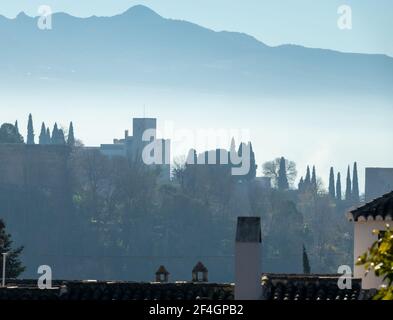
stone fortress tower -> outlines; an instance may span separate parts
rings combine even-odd
[[[142,154],[145,147],[150,143],[154,143],[162,148],[162,155],[160,158],[159,163],[152,166],[159,167],[161,171],[160,176],[162,181],[170,181],[170,165],[169,161],[170,157],[170,140],[166,139],[157,139],[156,133],[157,127],[157,119],[153,118],[133,118],[133,134],[131,137],[128,130],[125,131],[125,135],[123,139],[114,139],[113,144],[102,144],[100,147],[100,151],[105,155],[110,157],[119,156],[128,157],[130,160],[143,163]],[[150,141],[143,141],[143,136],[146,131],[150,137]],[[154,154],[150,155],[154,157]]]

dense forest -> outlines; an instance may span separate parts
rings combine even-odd
[[[160,181],[158,169],[154,169],[122,157],[106,157],[97,150],[76,146],[72,131],[72,144],[67,144],[62,132],[60,139],[68,150],[65,187],[60,193],[41,186],[29,187],[19,187],[3,184],[0,176],[0,218],[3,218],[18,245],[24,245],[22,260],[27,268],[22,277],[36,277],[38,264],[52,265],[54,278],[87,279],[153,280],[154,273],[159,265],[165,265],[171,274],[171,280],[190,280],[192,267],[201,260],[209,270],[209,281],[233,281],[235,224],[237,216],[246,215],[260,216],[262,221],[263,251],[263,271],[278,273],[336,273],[339,265],[352,263],[352,228],[345,218],[345,211],[359,200],[356,163],[352,182],[348,171],[346,194],[342,198],[340,174],[336,177],[331,169],[328,191],[324,188],[314,169],[307,168],[305,178],[301,178],[298,186],[294,186],[297,171],[295,162],[280,157],[262,165],[263,174],[271,179],[273,188],[268,188],[255,180],[257,167],[253,155],[250,173],[245,176],[231,176],[230,165],[201,165],[178,162],[173,165],[173,179],[165,184]],[[5,124],[0,129],[0,143],[23,143],[16,126]],[[49,130],[42,127],[42,140],[50,144]]]

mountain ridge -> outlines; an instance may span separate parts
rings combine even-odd
[[[8,49],[0,53],[0,77],[30,81],[44,77],[48,79],[67,79],[71,81],[132,84],[147,86],[167,86],[181,89],[187,87],[192,90],[209,90],[223,92],[241,91],[256,94],[261,91],[265,94],[309,94],[315,92],[330,94],[334,92],[352,94],[359,93],[386,94],[393,85],[393,58],[383,54],[350,53],[320,48],[309,48],[294,44],[285,44],[277,46],[270,46],[245,33],[226,31],[215,31],[187,21],[164,18],[146,6],[137,5],[120,14],[109,17],[75,17],[66,13],[54,13],[52,19],[53,29],[44,31],[33,25],[38,18],[20,14],[14,19],[0,19],[0,36]],[[41,64],[50,67],[51,71],[42,71]],[[27,72],[33,75],[27,80],[25,76]]]
[[[162,16],[152,9],[144,5],[138,4],[131,7],[120,13],[109,16],[101,16],[93,15],[85,17],[74,16],[74,15],[64,12],[57,12],[53,13],[53,16],[64,16],[76,19],[86,20],[92,18],[111,18],[124,16],[125,17],[131,17],[137,14],[142,14],[146,16],[154,17],[166,20],[185,23],[193,25],[216,33],[229,34],[233,34],[254,40],[258,42],[264,46],[272,48],[291,47],[296,47],[313,50],[324,50],[337,53],[344,54],[355,54],[377,56],[383,56],[388,58],[393,59],[393,57],[387,54],[383,53],[370,53],[341,51],[336,49],[317,47],[311,47],[298,44],[294,43],[284,43],[274,46],[269,45],[265,43],[261,40],[249,34],[244,32],[225,30],[213,30],[209,28],[203,26],[186,20],[178,19],[166,18]],[[0,14],[0,18],[4,18],[6,20],[15,20],[21,17],[26,18],[36,19],[40,16],[33,16],[27,15],[24,11],[20,11],[14,18],[9,18],[5,16]]]

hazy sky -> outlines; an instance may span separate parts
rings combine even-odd
[[[145,4],[164,17],[187,20],[217,30],[239,31],[247,33],[270,45],[277,45],[287,43],[346,51],[368,53],[383,53],[393,56],[393,1],[389,0],[284,0],[150,0],[82,0],[1,0],[0,14],[10,17],[16,16],[20,11],[24,11],[30,15],[37,15],[37,9],[39,5],[50,5],[53,11],[63,11],[78,16],[103,15],[114,15],[122,12],[134,5]],[[353,29],[344,31],[337,27],[338,7],[345,4],[351,6],[353,18]]]

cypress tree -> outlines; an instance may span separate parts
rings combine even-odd
[[[63,131],[64,130],[60,129],[58,131],[58,143],[56,143],[60,145],[64,145],[66,144],[65,140],[65,136]]]
[[[301,193],[303,191],[304,187],[304,181],[302,176],[301,178],[298,185],[298,189]]]
[[[7,252],[6,265],[6,278],[17,278],[25,269],[22,264],[19,258],[20,255],[23,250],[23,247],[19,247],[12,250],[12,244],[11,235],[6,232],[4,221],[0,219],[0,253]],[[3,255],[1,254],[0,257],[0,266],[4,265],[3,264]]]
[[[359,191],[358,178],[357,166],[357,162],[354,163],[352,182],[352,199],[355,203],[359,203],[360,201]]]
[[[237,151],[239,157],[242,157],[243,151],[244,150],[246,150],[247,146],[248,145],[243,142],[241,142],[238,149],[238,153]]]
[[[247,149],[249,146],[243,142],[242,141],[239,145],[239,149],[237,151],[238,160],[242,159],[243,160],[240,161],[244,161],[246,160],[241,158],[244,156],[243,155],[243,152],[246,152],[247,155]],[[233,176],[233,177],[235,180],[239,179],[240,180],[247,179],[248,176],[246,175],[244,176]],[[239,164],[234,164],[233,167],[241,168],[241,162]]]
[[[195,149],[190,149],[187,156],[186,162],[186,166],[189,165],[193,165],[197,164],[197,153]]]
[[[46,130],[46,144],[51,144],[51,136],[49,126]]]
[[[303,244],[303,273],[305,274],[309,274],[311,273],[311,269],[308,257],[305,246]]]
[[[286,161],[284,157],[281,157],[280,159],[278,175],[277,184],[279,190],[287,190],[289,189],[289,185],[287,176],[286,167]]]
[[[16,119],[15,123],[14,128],[15,126],[16,133],[19,134],[19,131],[18,122]]]
[[[70,122],[68,134],[68,138],[67,142],[68,146],[72,146],[71,147],[75,146],[75,142],[74,131],[73,124],[74,123]]]
[[[307,188],[311,183],[311,177],[310,170],[309,166],[307,166],[307,170],[305,179],[304,183]]]
[[[317,184],[316,171],[315,166],[313,166],[312,172],[311,185],[314,190],[315,192],[317,188]]]
[[[41,128],[41,130],[39,138],[39,143],[40,145],[44,145],[47,144],[46,129],[45,124],[43,121]]]
[[[238,164],[234,164],[233,167],[241,167],[243,161],[247,161],[247,159],[242,159],[243,155],[243,153],[244,151],[247,155],[247,149],[250,146],[243,142],[242,141],[239,145],[239,147],[237,153],[238,158],[240,162]],[[238,176],[234,176],[232,177],[236,180],[247,180],[248,178],[248,173],[247,175]],[[242,160],[240,160],[241,158]],[[250,160],[249,158],[248,160]]]
[[[234,137],[232,137],[231,142],[230,148],[230,152],[236,152],[236,146]]]
[[[332,199],[334,199],[336,196],[335,186],[334,171],[333,167],[332,166],[330,170],[329,185],[329,194]]]
[[[342,196],[341,179],[341,175],[339,171],[337,175],[336,193],[337,194],[336,199],[340,201],[342,200]]]
[[[55,123],[52,131],[51,144],[58,144],[58,140],[59,132],[58,128],[57,123]]]
[[[352,197],[351,182],[350,171],[350,167],[348,166],[346,182],[346,187],[345,200],[350,201]]]
[[[236,150],[236,146],[234,137],[232,137],[231,142],[229,154],[229,163],[233,166],[235,165],[234,161],[236,158],[237,154]]]
[[[34,140],[34,134],[33,123],[32,116],[33,115],[29,114],[28,125],[27,131],[28,131],[27,135],[27,139],[26,143],[30,145],[33,145],[35,143]]]
[[[256,175],[257,167],[255,160],[255,154],[254,154],[251,142],[250,141],[248,145],[250,158],[249,160],[250,162],[250,167],[249,171],[247,175],[247,180],[251,181],[255,179]]]

